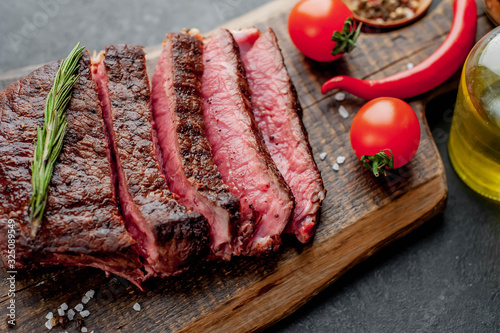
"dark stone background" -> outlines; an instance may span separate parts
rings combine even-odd
[[[474,193],[458,177],[451,167],[447,154],[447,139],[456,91],[438,98],[428,105],[427,116],[446,168],[449,190],[449,200],[445,212],[408,236],[394,243],[348,272],[336,282],[296,312],[267,331],[274,332],[500,332],[500,206]],[[148,46],[159,44],[167,32],[193,26],[205,31],[261,5],[268,0],[218,0],[202,1],[146,0],[75,1],[63,0],[5,0],[0,2],[0,75],[19,67],[47,62],[64,57],[77,40],[91,50],[99,50],[112,43],[135,43]]]

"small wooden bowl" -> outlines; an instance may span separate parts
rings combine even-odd
[[[432,2],[432,0],[420,0],[415,15],[411,18],[404,18],[392,21],[388,21],[381,23],[374,20],[365,18],[357,15],[353,13],[355,19],[358,21],[371,27],[380,28],[394,28],[406,25],[416,20],[426,13]],[[355,4],[360,0],[346,0],[345,2],[348,7],[352,10],[355,6]]]

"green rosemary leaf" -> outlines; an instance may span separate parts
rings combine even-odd
[[[65,60],[60,65],[55,77],[53,85],[47,97],[45,105],[43,128],[37,127],[37,140],[35,144],[33,160],[31,163],[33,192],[30,200],[29,215],[31,226],[31,233],[34,238],[41,225],[42,218],[45,210],[47,199],[49,186],[52,175],[54,165],[62,149],[63,141],[67,126],[65,110],[71,98],[73,87],[79,78],[79,74],[76,74],[84,47],[80,47],[80,42],[73,49]]]

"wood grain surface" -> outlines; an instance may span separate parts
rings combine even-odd
[[[365,101],[349,95],[341,103],[332,98],[334,91],[324,97],[320,92],[321,84],[332,75],[347,74],[363,78],[377,78],[404,70],[408,63],[416,64],[432,53],[446,37],[452,18],[451,0],[443,0],[422,18],[410,26],[392,31],[363,33],[359,39],[358,46],[352,53],[333,63],[321,64],[305,59],[290,42],[286,27],[287,15],[294,1],[278,0],[224,25],[231,28],[255,26],[262,29],[271,26],[277,34],[291,76],[304,109],[304,120],[316,160],[328,192],[321,211],[321,217],[316,236],[310,244],[302,245],[290,238],[285,238],[285,244],[278,254],[264,258],[236,258],[230,263],[207,263],[180,277],[165,279],[152,279],[145,284],[147,292],[142,292],[121,278],[109,277],[97,269],[53,267],[33,272],[18,272],[16,297],[17,325],[13,332],[44,332],[45,314],[51,311],[57,313],[57,308],[64,302],[74,308],[89,289],[96,290],[96,295],[85,307],[92,314],[83,320],[88,331],[105,332],[248,332],[259,331],[293,312],[350,268],[394,240],[403,236],[443,210],[447,196],[446,178],[442,162],[426,123],[424,106],[426,95],[410,101],[422,124],[421,143],[415,158],[406,166],[396,171],[386,179],[377,179],[364,170],[350,147],[349,130],[354,114]],[[31,71],[33,67],[11,72],[0,78],[0,89]],[[4,314],[9,301],[7,284],[2,283],[0,293],[0,314]],[[147,48],[149,70],[153,70],[161,46]],[[491,28],[480,6],[478,38]],[[346,161],[337,172],[331,168],[337,156],[346,156]],[[350,116],[345,119],[338,114],[340,104],[348,110]],[[76,322],[71,322],[66,331],[76,332]],[[0,279],[4,282],[7,276],[3,267],[0,271]],[[0,320],[0,331],[6,330],[6,320]],[[137,302],[142,306],[141,311],[135,311],[132,306]],[[327,152],[326,160],[321,161],[318,155]],[[446,84],[456,88],[456,78]],[[60,326],[52,331],[64,332]]]

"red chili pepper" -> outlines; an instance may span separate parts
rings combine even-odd
[[[474,45],[477,20],[476,0],[456,0],[453,5],[454,17],[450,31],[446,39],[436,51],[421,63],[412,68],[386,78],[371,80],[363,80],[345,76],[336,76],[325,82],[320,90],[324,94],[333,89],[341,89],[365,99],[373,99],[379,97],[394,97],[402,99],[415,96],[431,90],[444,82],[463,66],[469,52]]]

